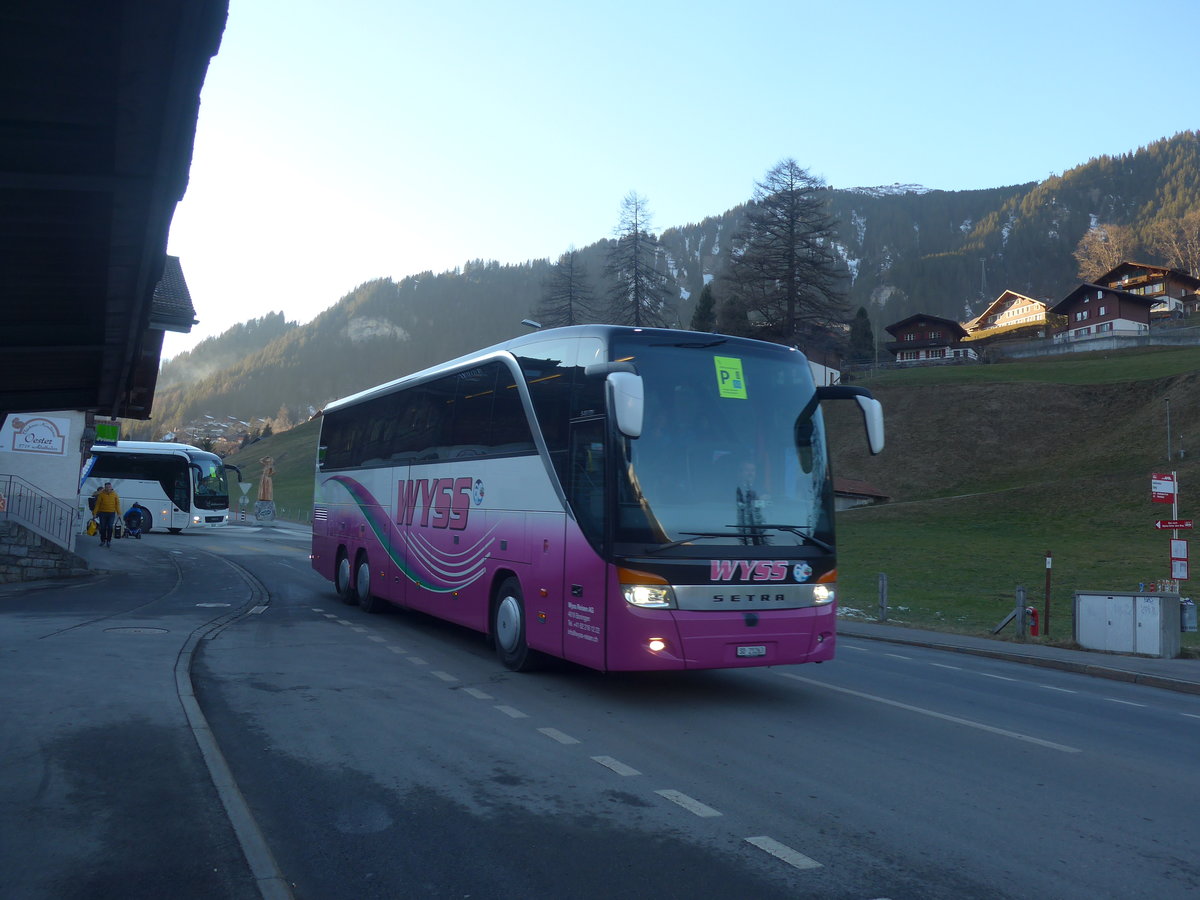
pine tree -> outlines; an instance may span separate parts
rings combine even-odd
[[[552,327],[583,324],[595,320],[592,292],[588,280],[586,268],[582,262],[577,251],[573,248],[560,256],[557,262],[551,266],[545,282],[541,301],[534,312],[534,318],[545,327]]]
[[[791,158],[779,162],[756,187],[754,202],[749,206],[739,240],[741,247],[732,254],[726,279],[733,297],[743,309],[755,335],[789,344],[828,333],[846,320],[842,270],[835,250],[836,224],[827,208],[827,193],[824,181],[809,174]]]
[[[714,331],[716,327],[716,306],[710,281],[703,286],[691,322],[691,329],[695,331],[708,332]]]
[[[615,243],[609,248],[607,270],[615,283],[610,293],[609,321],[616,324],[661,327],[667,324],[669,317],[666,302],[670,282],[668,276],[657,269],[658,239],[650,230],[651,222],[645,199],[631,191],[624,199]]]
[[[870,362],[874,359],[875,351],[875,340],[871,323],[866,308],[860,306],[850,324],[849,339],[849,354],[851,361],[862,363]]]

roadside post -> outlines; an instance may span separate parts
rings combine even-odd
[[[1048,550],[1045,555],[1045,591],[1041,633],[1048,637],[1050,624],[1051,590],[1052,552]]]
[[[1026,588],[1023,586],[1017,586],[1015,593],[1015,603],[1014,614],[1016,625],[1017,639],[1023,642],[1026,638],[1027,627],[1026,614]]]
[[[1180,538],[1179,531],[1193,529],[1193,520],[1179,518],[1179,486],[1177,472],[1167,473],[1152,473],[1151,502],[1172,504],[1172,518],[1156,520],[1154,527],[1158,530],[1171,530],[1169,565],[1169,580],[1177,585],[1179,581],[1189,580],[1189,541]]]
[[[878,580],[879,602],[878,622],[886,622],[888,619],[888,577],[886,573],[878,573]]]

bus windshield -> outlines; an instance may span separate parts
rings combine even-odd
[[[826,546],[833,543],[832,482],[819,406],[810,403],[815,389],[805,356],[782,346],[735,342],[666,343],[652,333],[623,335],[613,345],[612,359],[631,359],[644,382],[645,414],[641,437],[626,441],[628,457],[616,462],[617,513],[614,535],[618,553],[642,551],[661,544],[661,551],[677,555],[708,554],[713,546]]]
[[[210,510],[223,509],[228,506],[228,490],[224,465],[219,457],[208,453],[190,453],[190,468],[192,476],[195,504],[198,508]]]

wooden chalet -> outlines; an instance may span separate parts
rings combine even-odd
[[[962,324],[953,320],[927,314],[918,313],[884,328],[895,339],[885,344],[886,349],[893,354],[895,361],[902,365],[917,365],[958,360],[973,360],[977,358],[975,350],[962,342],[968,333]]]
[[[1092,283],[1084,283],[1077,287],[1049,311],[1054,314],[1066,317],[1066,325],[1054,335],[1054,341],[1059,342],[1111,336],[1134,336],[1148,333],[1150,326],[1150,310],[1157,300],[1153,297]]]
[[[976,343],[1001,338],[1019,338],[1042,337],[1046,336],[1048,303],[1009,290],[1005,291],[988,306],[981,315],[963,324],[968,333],[964,341]]]
[[[1094,283],[1147,297],[1153,298],[1155,302],[1151,309],[1152,320],[1190,315],[1200,306],[1200,279],[1181,271],[1162,266],[1126,261],[1096,279]]]

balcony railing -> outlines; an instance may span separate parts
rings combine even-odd
[[[19,476],[0,474],[0,519],[8,519],[19,523],[45,538],[73,552],[76,533],[76,508],[48,494]]]

